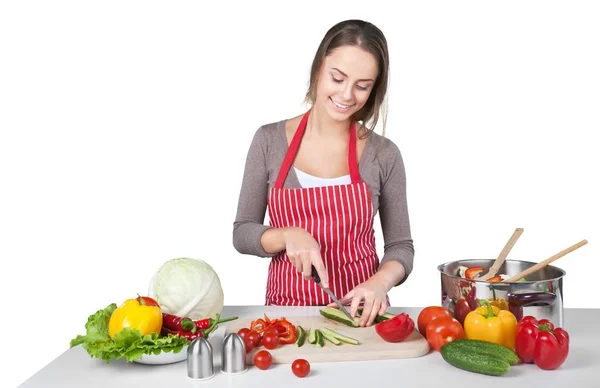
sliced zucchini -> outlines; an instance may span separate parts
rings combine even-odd
[[[329,336],[339,341],[350,344],[357,345],[361,342],[353,338],[344,335],[330,329],[326,328],[321,328],[320,330],[327,340]]]
[[[331,333],[327,328],[322,328],[318,330],[324,338],[333,344],[337,346],[341,345],[343,343],[333,335]]]
[[[297,347],[301,347],[304,343],[306,338],[306,333],[304,329],[299,325],[296,328],[297,334],[297,338],[296,343]]]
[[[311,344],[316,344],[317,338],[317,333],[315,329],[314,328],[310,328],[308,338],[308,342]]]
[[[324,341],[325,341],[322,333],[318,328],[316,331],[316,346],[321,347],[322,347],[325,345]]]
[[[379,323],[394,317],[395,315],[390,313],[386,313],[383,315],[377,315],[374,321],[375,323]],[[357,312],[360,316],[362,314],[363,310],[364,309],[358,309]]]
[[[352,321],[340,310],[336,308],[331,307],[327,307],[319,310],[321,315],[328,319],[342,323],[352,327],[359,327],[359,318],[357,317],[354,318],[354,321]]]

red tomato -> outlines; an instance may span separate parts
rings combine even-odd
[[[257,352],[254,357],[254,362],[255,366],[262,370],[265,370],[269,368],[272,364],[272,358],[271,354],[267,351],[266,350],[262,350],[258,352]]]
[[[432,320],[438,317],[447,317],[452,318],[452,316],[448,309],[440,306],[430,306],[423,309],[420,313],[417,320],[418,329],[420,333],[424,336],[426,336],[427,326]]]
[[[274,332],[270,332],[265,334],[262,340],[262,342],[265,347],[266,348],[271,350],[276,348],[279,344],[279,339],[278,335]]]
[[[249,330],[249,331],[247,334],[247,338],[251,340],[254,344],[255,346],[259,346],[261,341],[261,338],[259,333],[254,330]]]
[[[437,351],[445,344],[452,341],[465,338],[465,334],[462,325],[455,319],[451,317],[442,316],[432,320],[427,327],[426,332],[426,338],[430,346]]]
[[[298,377],[304,377],[308,375],[310,371],[310,365],[308,361],[304,359],[297,359],[292,363],[291,368],[293,373]]]
[[[153,299],[149,297],[145,297],[139,296],[136,299],[140,305],[152,306],[156,306],[160,307],[158,303]]]
[[[464,320],[466,316],[471,310],[469,304],[466,299],[461,299],[456,302],[456,303],[454,307],[454,315],[457,320],[463,325],[464,324]]]
[[[279,325],[275,324],[270,326],[263,332],[263,336],[266,334],[270,332],[272,332],[278,335],[279,337]]]
[[[255,347],[254,342],[248,337],[246,337],[243,339],[246,347],[246,353],[247,353],[251,352],[254,348]]]
[[[245,339],[248,334],[250,330],[249,328],[242,328],[236,333],[243,339]]]

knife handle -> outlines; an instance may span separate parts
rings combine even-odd
[[[312,266],[312,276],[315,282],[315,283],[319,284],[321,281],[320,277],[319,276],[315,266],[313,264]]]

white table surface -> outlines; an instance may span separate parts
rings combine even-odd
[[[224,325],[214,332],[210,340],[213,346],[215,377],[205,381],[195,381],[187,377],[187,365],[186,361],[167,365],[145,365],[118,360],[107,364],[103,360],[93,359],[79,346],[66,351],[22,384],[23,388],[47,387],[226,387],[367,387],[373,383],[377,388],[388,387],[460,387],[481,385],[487,388],[500,387],[600,387],[600,337],[598,333],[600,318],[600,309],[565,309],[564,327],[570,334],[570,353],[564,364],[557,370],[545,371],[532,364],[513,365],[507,374],[499,377],[487,376],[460,370],[446,363],[438,352],[431,351],[425,356],[411,359],[316,363],[311,363],[311,373],[306,378],[298,378],[291,373],[290,364],[274,364],[270,369],[263,371],[251,365],[246,373],[233,376],[220,373],[221,343],[225,330]],[[242,318],[255,318],[267,313],[270,317],[308,315],[318,315],[318,307],[227,306],[223,309],[222,316],[238,316]],[[422,308],[389,308],[392,313],[407,312],[415,321]]]

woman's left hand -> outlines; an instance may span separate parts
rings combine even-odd
[[[369,326],[374,322],[377,315],[384,315],[387,309],[387,289],[376,277],[372,277],[365,282],[360,284],[339,300],[344,305],[351,305],[349,313],[354,317],[362,301],[363,303],[363,311],[360,320],[360,327]],[[333,307],[338,306],[334,303],[327,305]]]

